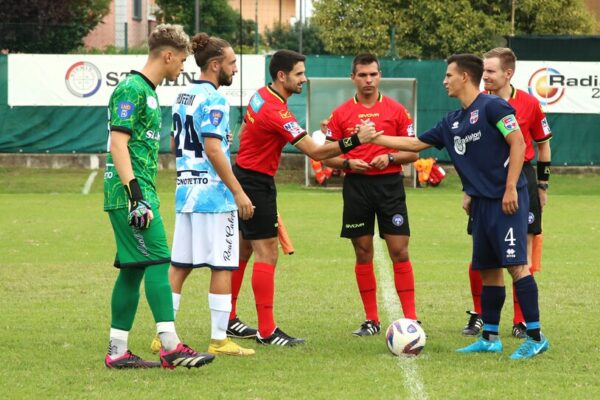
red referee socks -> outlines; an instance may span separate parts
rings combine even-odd
[[[258,320],[258,332],[262,338],[267,338],[272,334],[276,327],[274,320],[273,310],[274,288],[274,279],[275,267],[269,264],[260,262],[255,262],[253,267],[252,282],[256,305]]]
[[[415,304],[414,277],[412,265],[410,261],[406,261],[404,262],[395,262],[393,265],[395,287],[400,300],[403,312],[405,318],[417,320],[417,317]]]
[[[376,281],[374,271],[373,262],[365,264],[355,264],[355,273],[358,287],[365,311],[366,320],[371,320],[379,323],[377,302],[376,295]]]
[[[239,269],[232,272],[231,284],[232,304],[232,309],[229,317],[229,321],[233,319],[237,316],[237,312],[236,308],[237,300],[242,284],[246,267],[247,265],[247,260],[239,260]]]

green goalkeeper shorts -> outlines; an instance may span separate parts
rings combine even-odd
[[[114,265],[117,268],[141,268],[152,265],[170,263],[170,253],[166,237],[162,218],[158,209],[152,209],[154,217],[148,228],[142,230],[134,228],[128,224],[128,210],[125,208],[107,211],[112,225],[115,237],[117,250]]]

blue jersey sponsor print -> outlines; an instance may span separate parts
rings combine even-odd
[[[457,110],[449,113],[433,128],[420,135],[418,140],[439,148],[446,148],[462,181],[464,191],[471,196],[482,197],[492,199],[501,199],[505,191],[510,147],[503,136],[519,128],[514,116],[515,110],[505,101],[496,96],[484,94],[480,94],[472,104],[466,109]],[[517,183],[517,189],[526,186],[526,180],[522,172]]]
[[[173,126],[176,151],[177,180],[175,208],[177,213],[189,213],[193,212],[216,213],[232,211],[237,209],[232,193],[222,181],[204,151],[205,142],[207,138],[215,138],[220,140],[222,150],[227,160],[230,161],[229,105],[226,99],[215,87],[210,81],[194,81],[178,97],[172,108]]]

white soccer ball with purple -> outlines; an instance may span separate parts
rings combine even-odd
[[[391,353],[397,356],[416,356],[421,353],[426,343],[426,334],[418,322],[410,319],[401,318],[395,321],[387,328],[386,335],[386,340],[387,346]]]

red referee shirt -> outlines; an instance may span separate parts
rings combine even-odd
[[[242,168],[273,176],[277,171],[280,162],[282,149],[288,142],[294,145],[306,136],[306,132],[298,123],[294,115],[289,111],[286,101],[269,85],[258,90],[250,100],[244,119],[246,124],[242,135],[236,160],[236,164]]]
[[[526,145],[525,162],[533,160],[535,156],[535,150],[532,142],[540,143],[551,139],[552,133],[544,113],[538,100],[533,96],[521,90],[513,88],[511,84],[512,92],[510,97],[507,102],[515,109],[517,121],[523,134]]]
[[[329,140],[339,140],[353,134],[356,126],[369,121],[375,125],[376,132],[382,130],[384,135],[393,136],[414,136],[413,121],[408,112],[402,104],[386,96],[380,94],[374,106],[367,108],[359,102],[356,95],[335,109],[330,118],[327,136]],[[396,151],[379,145],[369,143],[359,146],[342,156],[349,159],[361,159],[369,164],[377,155],[392,153]],[[376,168],[370,168],[363,175],[376,175],[402,172],[402,165],[390,164],[387,168],[380,170]],[[352,173],[349,169],[346,173]]]

